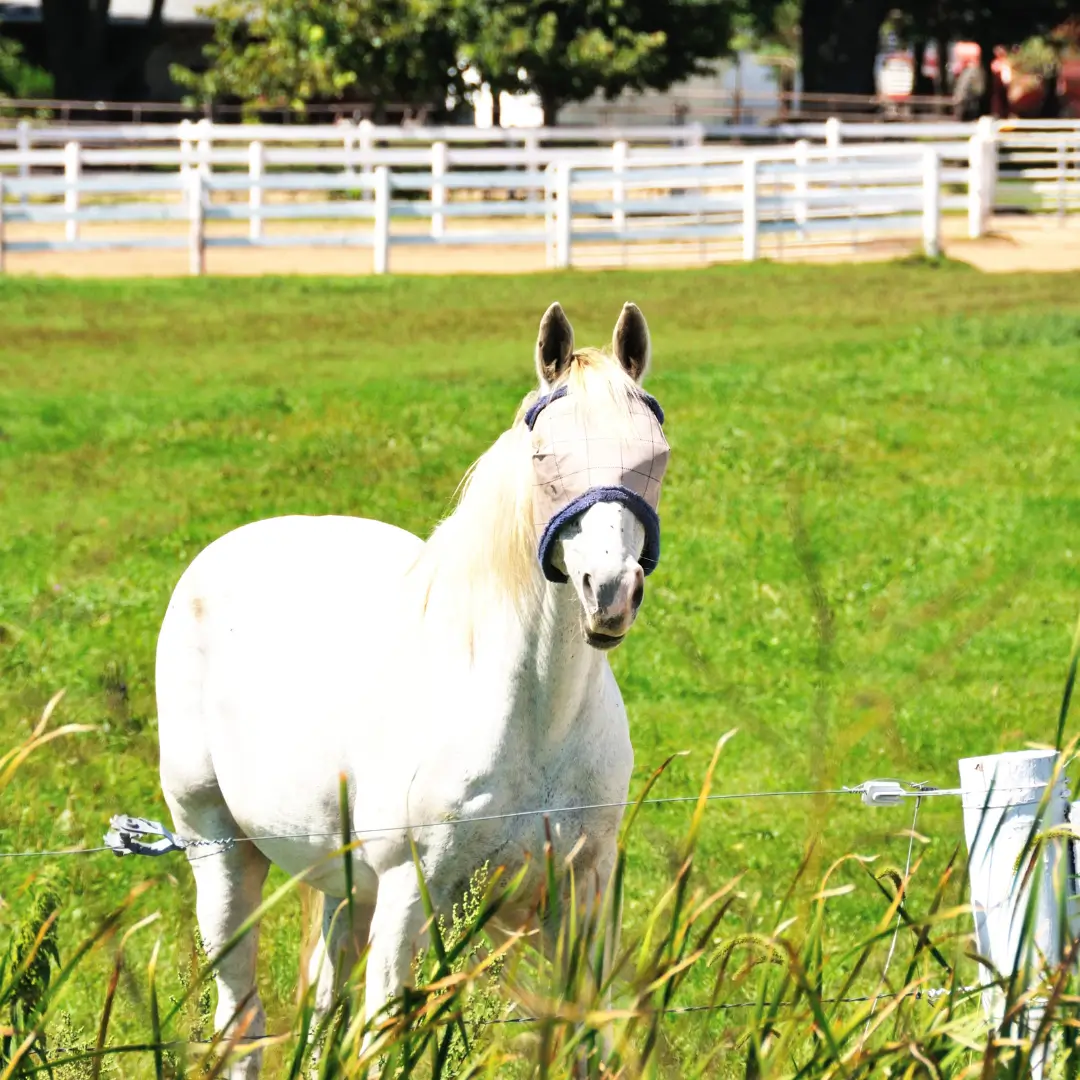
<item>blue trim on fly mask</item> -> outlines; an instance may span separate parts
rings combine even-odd
[[[570,579],[551,562],[555,543],[559,530],[571,520],[595,504],[602,502],[618,502],[628,507],[640,521],[645,531],[645,540],[639,562],[645,576],[650,575],[658,563],[660,554],[660,521],[657,512],[637,493],[620,486],[592,488],[564,508],[549,521],[540,539],[538,550],[538,556],[545,578],[554,583],[565,583]]]
[[[538,550],[538,556],[545,578],[554,583],[565,583],[570,579],[551,562],[554,545],[559,530],[573,518],[599,502],[619,502],[628,507],[642,523],[645,531],[645,541],[639,562],[645,575],[651,574],[660,559],[660,523],[658,514],[641,496],[627,488],[619,486],[594,487],[566,506],[548,522],[540,539]],[[532,430],[541,411],[550,403],[567,396],[568,388],[565,384],[550,393],[542,396],[529,408],[525,416],[526,425]],[[637,390],[637,395],[648,406],[663,427],[665,417],[663,410],[658,401],[643,390]]]
[[[541,396],[527,411],[525,415],[525,421],[529,429],[533,429],[538,416],[545,407],[552,402],[568,395],[568,387],[564,384],[548,394]],[[663,426],[665,419],[664,411],[657,400],[645,391],[638,389],[636,394],[650,409],[656,417],[660,425]]]

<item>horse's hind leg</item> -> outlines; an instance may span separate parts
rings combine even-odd
[[[307,971],[309,984],[314,986],[314,1032],[326,1021],[347,986],[347,980],[355,968],[368,938],[374,905],[356,900],[353,906],[354,925],[351,929],[348,908],[344,901],[328,895],[323,898],[320,934],[311,956]],[[319,1060],[321,1047],[316,1046],[313,1051],[313,1061]]]
[[[239,842],[225,849],[198,847],[192,849],[189,859],[197,887],[197,917],[205,948],[211,961],[229,943],[259,906],[270,861],[250,842]],[[221,1031],[231,1026],[242,1025],[244,1039],[265,1036],[265,1014],[256,989],[256,967],[258,944],[258,928],[256,924],[214,965],[218,999],[215,1014],[215,1030]],[[211,839],[239,836],[239,831],[223,804],[217,811],[189,814],[174,807],[173,815],[177,830],[181,835]],[[235,1060],[223,1075],[230,1080],[257,1080],[261,1063],[261,1051],[255,1050]]]

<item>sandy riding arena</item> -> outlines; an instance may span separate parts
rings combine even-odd
[[[943,224],[945,255],[987,272],[1080,270],[1080,228],[1064,219],[1008,216],[994,219],[987,236],[979,240],[967,240],[962,219],[949,217]],[[8,273],[76,277],[161,277],[185,275],[189,268],[183,226],[146,226],[140,232],[141,238],[166,237],[173,246],[162,249],[139,248],[66,252],[7,252],[6,267]],[[206,256],[206,272],[217,275],[304,274],[362,275],[372,272],[372,251],[366,246],[329,244],[325,246],[209,247]],[[543,243],[526,243],[498,246],[481,244],[393,245],[390,260],[390,272],[408,274],[458,274],[521,273],[543,271],[548,264]],[[581,267],[680,267],[736,261],[741,257],[738,241],[625,244],[575,244],[574,265]],[[889,260],[918,252],[920,240],[914,235],[838,233],[833,243],[800,243],[790,237],[763,237],[760,256],[776,262],[855,262]],[[82,238],[89,242],[109,239],[116,234],[106,226],[86,226]],[[284,240],[291,226],[281,223],[274,234]],[[17,225],[8,232],[12,240],[22,239]],[[306,222],[303,227],[309,235],[314,227]],[[325,232],[337,231],[328,222]]]

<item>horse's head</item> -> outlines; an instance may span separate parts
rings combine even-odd
[[[593,350],[575,351],[572,327],[559,304],[554,303],[541,320],[536,350],[541,395],[525,417],[533,434],[534,508],[542,567],[549,581],[571,583],[580,601],[584,634],[590,646],[606,650],[619,644],[632,625],[643,599],[645,579],[659,558],[659,521],[656,510],[668,453],[659,405],[639,388],[650,361],[650,338],[646,321],[637,306],[627,302],[615,326],[611,355]]]

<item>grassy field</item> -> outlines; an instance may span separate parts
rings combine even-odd
[[[97,731],[52,744],[22,769],[0,811],[0,851],[98,844],[111,813],[165,814],[157,786],[153,656],[158,626],[176,578],[201,547],[236,524],[280,513],[345,513],[380,518],[425,535],[447,508],[464,469],[509,423],[532,378],[531,348],[541,311],[559,298],[583,343],[604,344],[624,299],[638,301],[653,329],[654,374],[648,386],[666,407],[673,458],[663,497],[664,559],[649,583],[638,627],[612,659],[629,708],[639,781],[669,753],[686,749],[662,781],[659,794],[695,793],[717,737],[738,727],[719,764],[717,791],[838,788],[880,775],[955,785],[957,758],[1052,741],[1078,597],[1080,543],[1080,276],[982,276],[960,265],[915,263],[856,267],[743,267],[684,272],[482,278],[228,280],[121,282],[0,281],[0,731],[7,746],[26,735],[48,697],[66,687],[56,721],[92,723]],[[815,840],[814,869],[849,851],[903,865],[911,808],[871,809],[843,794],[820,799],[727,801],[710,807],[699,850],[704,874],[717,883],[745,870],[744,891],[770,905]],[[0,891],[10,902],[32,874],[52,877],[63,892],[62,943],[68,948],[137,882],[154,880],[134,914],[161,911],[162,921],[136,938],[122,1001],[137,1004],[145,993],[138,967],[161,932],[166,976],[173,981],[191,943],[193,891],[182,859],[118,860],[109,854],[0,864]],[[669,872],[688,808],[648,808],[632,849],[629,920],[639,916]],[[272,1024],[290,1009],[296,974],[296,906],[284,905],[264,931],[262,985]],[[856,868],[841,868],[835,880],[856,885],[833,905],[828,932],[837,943],[869,929],[884,911],[881,895]],[[958,802],[940,798],[925,805],[918,826],[928,882],[963,839]],[[90,1025],[102,1002],[104,954],[68,990],[74,1025]],[[674,1046],[698,1036],[690,1020],[670,1034]],[[143,1029],[121,1007],[116,1030],[132,1034]]]

